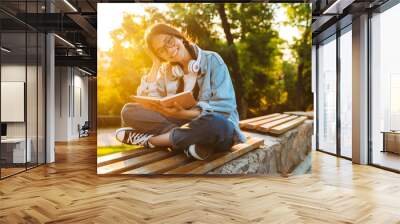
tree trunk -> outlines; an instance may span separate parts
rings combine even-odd
[[[243,79],[240,73],[240,68],[239,64],[237,51],[234,43],[234,39],[231,30],[230,25],[228,21],[224,5],[224,3],[220,3],[222,4],[217,4],[217,8],[222,24],[228,45],[231,58],[232,73],[231,74],[233,81],[238,108],[238,111],[241,119],[247,118],[247,104],[243,96],[244,91],[243,86]]]
[[[307,40],[306,35],[304,35],[303,40],[304,41],[300,44],[299,55],[301,59],[297,69],[297,75],[296,92],[298,97],[296,101],[296,110],[301,110],[305,111],[307,107],[307,91],[310,91],[305,89],[305,78],[307,77],[304,77],[305,64],[304,60],[308,59],[309,54],[308,56],[307,48],[303,47],[307,45]]]
[[[304,87],[303,82],[304,84],[303,77],[303,70],[304,66],[303,62],[300,62],[297,69],[297,81],[296,85],[297,99],[295,102],[296,102],[296,110],[303,110],[304,104],[304,99],[305,95],[304,91]]]

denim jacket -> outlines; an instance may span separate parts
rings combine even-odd
[[[200,74],[197,79],[197,81],[199,88],[198,102],[196,106],[202,110],[201,115],[215,112],[224,115],[235,127],[236,136],[235,141],[238,142],[245,142],[246,138],[239,128],[239,117],[236,103],[235,94],[231,78],[227,67],[220,55],[216,52],[201,50],[200,70]],[[157,83],[146,83],[145,79],[142,79],[141,85],[138,89],[138,94],[140,93],[152,96],[158,96],[160,97],[176,93],[176,89],[171,88],[167,89],[168,86],[177,86],[174,84],[168,83],[168,79],[165,78],[167,74],[163,74],[162,69],[160,69],[157,80]],[[196,53],[198,52],[198,48],[195,44]],[[174,80],[169,80],[173,83],[174,83]]]

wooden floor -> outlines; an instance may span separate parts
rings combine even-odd
[[[373,163],[378,165],[386,167],[397,170],[400,170],[400,155],[398,154],[393,153],[389,152],[382,152],[378,150],[375,150],[373,156]]]
[[[12,168],[0,168],[1,170],[1,177],[4,177],[9,176],[15,174],[19,172],[22,172],[26,170],[25,167],[21,168],[17,167],[19,168],[15,168],[11,167]]]
[[[313,174],[285,178],[281,177],[179,177],[168,178],[162,177],[97,177],[96,172],[96,139],[92,137],[78,142],[57,145],[56,163],[40,167],[0,181],[0,223],[184,223],[374,223],[400,223],[400,175],[368,166],[352,165],[350,161],[317,152],[313,152]]]

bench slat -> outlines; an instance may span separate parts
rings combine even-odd
[[[190,171],[209,162],[230,152],[224,152],[222,153],[216,153],[211,156],[206,160],[203,161],[197,160],[194,161],[184,165],[168,171],[166,174],[188,174],[192,173]]]
[[[278,134],[278,135],[283,133],[301,124],[306,120],[307,120],[307,117],[301,116],[303,117],[300,117],[288,122],[281,125],[276,126],[270,129],[269,132],[273,134]]]
[[[287,122],[295,119],[299,117],[296,116],[290,116],[282,119],[267,123],[258,127],[257,126],[257,130],[263,132],[267,132],[272,128],[278,125],[280,125]]]
[[[291,111],[287,112],[284,112],[284,114],[294,115],[301,116],[305,116],[309,119],[313,119],[314,117],[314,112],[312,111],[306,111],[308,112],[300,111]]]
[[[166,159],[160,160],[135,169],[124,172],[123,174],[159,174],[168,171],[177,167],[181,165],[183,165],[191,161],[185,154],[181,153],[178,154],[173,156]]]
[[[280,115],[280,113],[276,113],[272,114],[263,116],[257,117],[252,118],[240,121],[239,124],[241,128],[245,126],[246,124],[257,121],[270,118]]]
[[[289,115],[284,114],[274,117],[263,120],[258,121],[250,123],[248,123],[245,127],[249,129],[255,129],[261,125],[263,125],[267,123],[282,119],[291,116]]]
[[[97,158],[97,165],[98,167],[121,161],[131,158],[154,152],[163,149],[131,149],[133,150],[122,152],[114,153],[109,155],[101,156]]]
[[[155,161],[161,160],[172,156],[176,154],[174,152],[170,152],[166,150],[161,150],[159,151],[158,151],[146,154],[126,160],[114,163],[100,167],[98,167],[97,172],[98,170],[98,174],[113,174],[120,173],[146,165]]]

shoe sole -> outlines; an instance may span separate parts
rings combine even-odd
[[[196,154],[195,147],[189,147],[189,154],[193,157],[198,160],[205,160],[211,155],[208,155],[204,158],[200,157],[197,153]]]
[[[132,128],[127,127],[123,128],[120,128],[116,130],[115,135],[115,139],[120,142],[124,144],[131,145],[133,145],[126,142],[124,142],[125,137],[125,133],[123,133],[124,135],[123,139],[119,139],[118,136],[119,133],[122,132],[131,131],[135,130]]]

